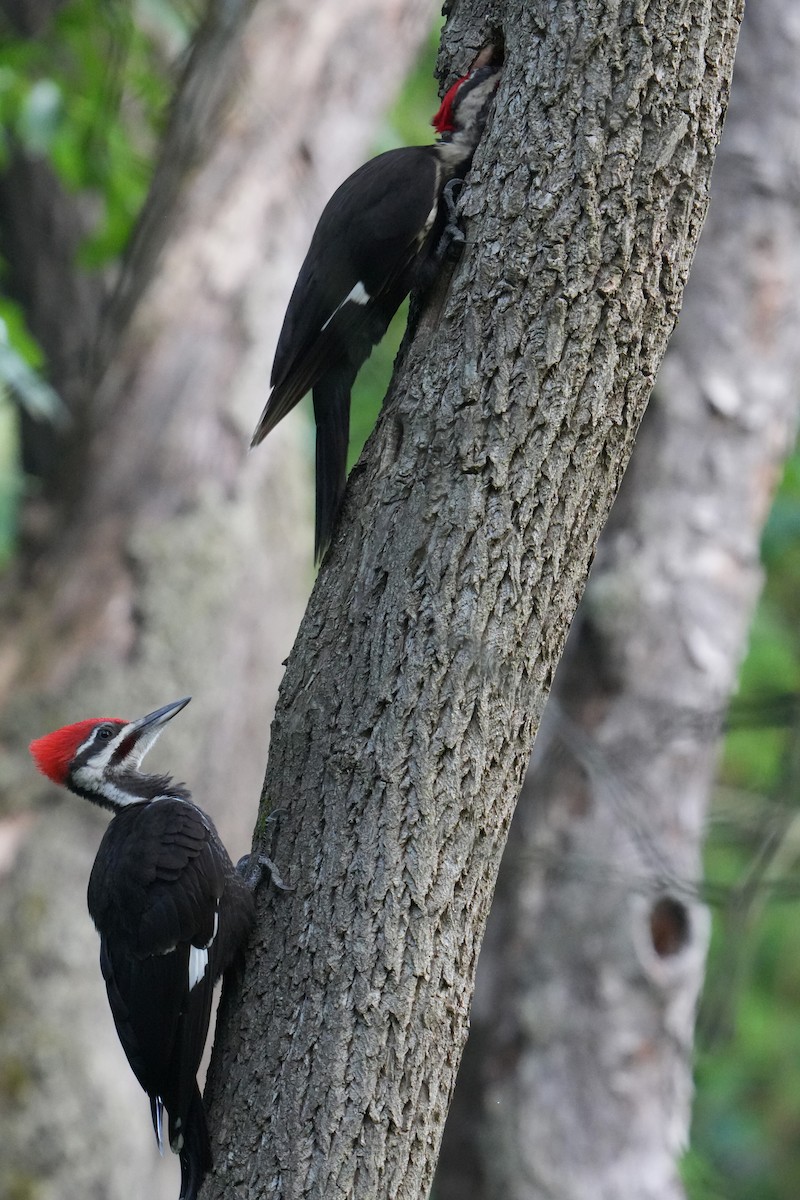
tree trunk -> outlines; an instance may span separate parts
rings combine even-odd
[[[708,935],[708,915],[697,899],[702,835],[717,755],[716,729],[733,687],[761,577],[758,541],[774,488],[795,431],[800,370],[800,214],[795,193],[800,154],[795,134],[800,118],[800,37],[791,0],[763,0],[748,7],[738,53],[731,107],[715,169],[712,204],[676,330],[558,673],[545,739],[537,747],[509,842],[481,961],[472,1027],[437,1174],[437,1197],[447,1200],[463,1197],[511,1200],[673,1200],[683,1194],[676,1162],[689,1137],[693,1024]]]
[[[283,808],[276,857],[297,890],[282,896],[264,887],[259,898],[259,929],[241,986],[241,1012],[214,1054],[211,1091],[218,1166],[204,1199],[241,1196],[413,1198],[426,1197],[467,1026],[475,961],[508,825],[548,685],[675,316],[703,217],[738,29],[738,3],[655,0],[646,7],[509,1],[491,8],[463,2],[453,14],[444,45],[453,69],[464,69],[485,33],[505,39],[505,66],[495,107],[465,194],[468,246],[448,292],[445,279],[427,307],[348,492],[343,524],[323,567],[285,674],[275,720],[262,809]]]
[[[53,808],[51,789],[35,777],[25,749],[30,738],[71,719],[102,713],[133,715],[190,692],[196,700],[157,750],[219,823],[234,856],[247,848],[263,766],[267,727],[280,668],[300,614],[311,566],[310,477],[301,454],[302,422],[287,422],[258,456],[247,457],[248,437],[266,394],[270,361],[293,279],[325,197],[364,158],[376,119],[392,98],[433,18],[428,0],[396,0],[378,7],[336,0],[311,6],[290,1],[252,5],[214,5],[177,98],[170,134],[154,187],[164,199],[159,221],[151,204],[135,248],[134,264],[107,348],[108,361],[74,457],[81,473],[65,526],[56,518],[37,550],[6,583],[0,649],[0,691],[4,814],[0,826],[5,869],[0,926],[0,1099],[3,1133],[0,1193],[41,1198],[156,1196],[159,1185],[175,1196],[177,1164],[159,1165],[146,1104],[117,1043],[100,978],[97,940],[85,909],[86,879],[105,821],[73,797]],[[381,73],[364,72],[363,63],[386,61]],[[147,243],[150,236],[160,241],[158,260]],[[218,102],[205,124],[211,92]],[[220,54],[208,51],[212,33]]]

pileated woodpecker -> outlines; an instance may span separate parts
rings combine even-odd
[[[424,282],[442,253],[443,236],[454,208],[449,183],[466,175],[484,126],[490,102],[499,80],[499,68],[488,64],[471,71],[448,90],[432,122],[441,139],[433,145],[402,148],[383,153],[362,166],[339,187],[323,210],[290,300],[276,350],[271,379],[272,390],[250,444],[256,446],[310,389],[317,427],[315,557],[318,562],[330,542],[345,488],[351,387],[361,366],[385,332],[392,317],[409,291]]]
[[[160,1150],[163,1146],[163,1112],[167,1112],[169,1145],[181,1162],[181,1200],[194,1200],[212,1160],[204,1110],[196,1078],[207,1035],[214,983],[233,962],[249,931],[253,916],[253,896],[247,881],[235,869],[209,817],[191,801],[188,789],[165,776],[142,774],[138,768],[166,723],[190,702],[187,697],[131,722],[108,718],[79,721],[33,741],[29,747],[39,769],[52,780],[115,814],[103,837],[88,883],[88,908],[101,938],[100,963],[117,1032],[134,1074],[150,1098],[151,1114]]]

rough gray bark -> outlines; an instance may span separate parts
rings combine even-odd
[[[598,555],[554,688],[557,711],[549,711],[511,832],[481,959],[471,1031],[437,1173],[437,1196],[506,1200],[670,1200],[683,1195],[676,1160],[688,1140],[694,1008],[702,980],[709,918],[696,899],[702,836],[717,753],[715,730],[734,683],[760,581],[759,535],[798,417],[800,294],[800,147],[800,34],[792,0],[762,0],[747,7],[737,58],[730,111],[714,171],[711,205],[680,318]]]
[[[311,565],[310,494],[300,450],[302,422],[288,422],[258,457],[246,455],[249,433],[264,400],[271,358],[290,287],[324,198],[365,155],[376,119],[393,97],[432,18],[429,3],[397,0],[366,12],[358,0],[307,4],[256,5],[228,62],[235,92],[207,132],[205,155],[172,193],[170,233],[130,321],[116,331],[83,448],[80,486],[68,526],[41,540],[38,554],[5,582],[0,633],[0,781],[3,799],[0,839],[5,874],[0,900],[0,1123],[3,1127],[0,1193],[48,1199],[177,1195],[176,1162],[158,1162],[145,1099],[129,1072],[112,1026],[97,965],[98,945],[84,905],[88,871],[106,819],[71,797],[52,807],[52,789],[35,776],[25,748],[30,738],[65,721],[96,713],[133,714],[189,692],[196,700],[152,756],[190,784],[198,801],[216,818],[233,854],[244,852],[253,822],[277,673],[298,620]],[[206,54],[195,69],[213,73],[220,65]],[[389,63],[380,74],[363,72],[365,60]],[[189,75],[183,84],[203,91],[202,79]],[[185,164],[167,161],[158,177]]]
[[[459,71],[487,36],[505,35],[505,67],[492,120],[477,155],[463,207],[468,220],[467,249],[446,295],[444,284],[428,306],[350,488],[341,530],[323,566],[285,675],[275,720],[263,804],[284,808],[276,855],[297,890],[287,895],[260,892],[260,926],[241,986],[241,1017],[211,1063],[218,1166],[203,1195],[210,1197],[425,1197],[468,1023],[475,960],[508,825],[548,685],[673,322],[703,216],[738,28],[738,3],[653,1],[650,5],[510,1],[456,6],[445,40],[447,62]]]

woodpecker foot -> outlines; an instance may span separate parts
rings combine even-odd
[[[443,197],[447,211],[448,216],[447,227],[455,226],[458,227],[457,205],[459,196],[464,184],[464,180],[456,176],[446,184],[443,190]],[[459,227],[459,233],[462,233]]]
[[[237,870],[251,890],[255,890],[263,880],[265,872],[268,872],[274,886],[281,891],[288,892],[295,891],[294,887],[285,883],[273,861],[267,855],[259,853],[243,856],[236,865]]]
[[[441,261],[446,257],[455,257],[460,251],[465,241],[465,235],[459,223],[457,209],[458,200],[464,183],[462,178],[453,178],[444,187],[442,197],[448,218],[437,249],[437,256]]]
[[[260,854],[257,859],[256,868],[258,872],[259,880],[263,877],[265,871],[269,872],[270,877],[274,886],[280,890],[286,892],[290,892],[295,890],[293,886],[286,884],[279,873],[273,861],[266,855]]]

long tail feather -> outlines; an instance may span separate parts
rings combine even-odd
[[[320,561],[332,538],[345,490],[349,432],[350,394],[354,373],[349,366],[328,372],[314,387],[313,396],[316,425],[316,490],[315,561]]]
[[[162,1156],[164,1152],[163,1129],[163,1119],[164,1107],[162,1098],[159,1096],[150,1096],[151,1114],[159,1151]]]
[[[182,1143],[179,1149],[181,1172],[181,1183],[180,1200],[195,1200],[206,1173],[210,1170],[213,1164],[205,1113],[199,1090],[196,1086],[187,1115]]]

